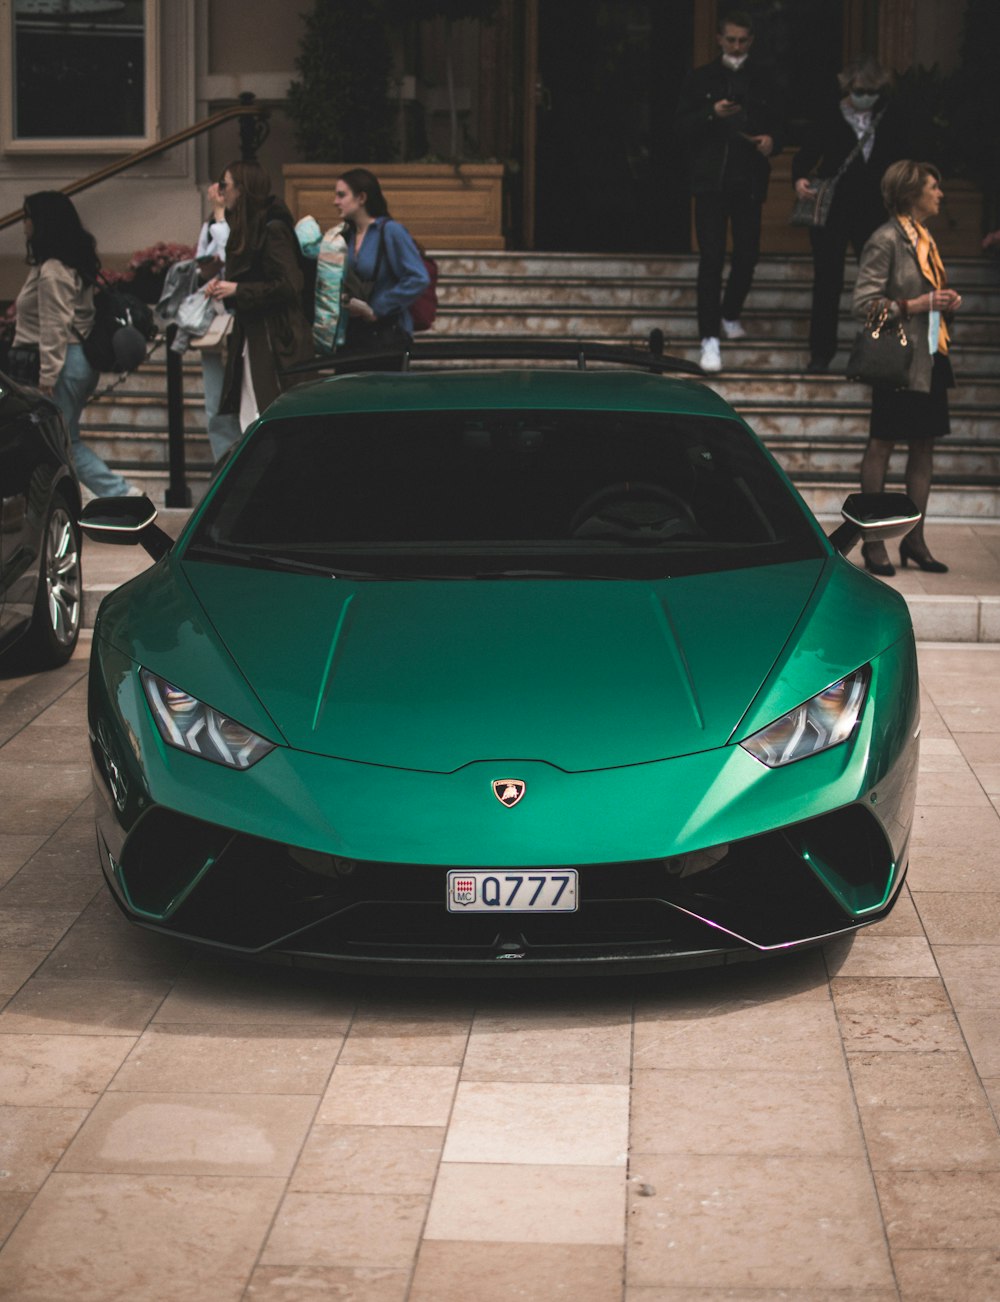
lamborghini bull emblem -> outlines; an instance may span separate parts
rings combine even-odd
[[[514,779],[499,779],[492,782],[493,793],[499,802],[506,807],[511,808],[519,802],[525,794],[526,786],[525,781]]]

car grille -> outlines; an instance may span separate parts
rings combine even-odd
[[[650,860],[578,865],[580,908],[573,914],[459,914],[446,911],[447,871],[464,865],[426,865],[346,860],[227,831],[157,808],[131,832],[113,876],[130,912],[153,925],[209,943],[255,952],[271,949],[311,957],[488,962],[510,955],[544,961],[734,951],[750,945],[763,950],[799,943],[858,925],[852,908],[844,907],[845,891],[865,891],[884,906],[894,867],[879,823],[860,805],[719,849],[695,872],[687,860]]]

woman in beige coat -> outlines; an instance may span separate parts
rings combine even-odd
[[[938,213],[943,198],[938,170],[929,164],[904,159],[888,167],[882,179],[882,195],[891,219],[874,232],[863,249],[853,299],[854,315],[863,321],[872,307],[885,306],[891,319],[901,320],[914,350],[908,389],[899,390],[879,385],[873,387],[869,440],[861,465],[862,492],[883,492],[890,455],[897,440],[907,441],[906,491],[921,513],[921,521],[900,543],[900,563],[905,567],[910,560],[927,572],[946,572],[947,566],[933,558],[924,539],[924,521],[932,478],[934,440],[950,432],[947,390],[955,385],[948,354],[948,318],[961,307],[961,295],[949,288],[938,250],[924,223]],[[863,548],[865,567],[877,575],[890,576],[896,572],[881,541]]]

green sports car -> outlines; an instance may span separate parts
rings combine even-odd
[[[903,885],[914,802],[919,722],[915,644],[905,601],[843,556],[858,538],[899,537],[918,520],[905,496],[853,496],[830,539],[748,425],[709,387],[636,366],[561,368],[539,365],[474,370],[415,366],[405,372],[337,375],[287,391],[248,431],[174,545],[159,529],[147,499],[108,499],[87,505],[82,522],[92,540],[143,542],[159,562],[104,600],[96,625],[88,696],[100,863],[116,901],[134,923],[230,951],[340,967],[406,964],[437,973],[639,970],[731,960],[811,944],[885,917]]]

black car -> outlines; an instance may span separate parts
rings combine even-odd
[[[81,534],[77,523],[81,507],[80,489],[73,466],[70,442],[61,414],[53,402],[34,389],[17,384],[0,371],[0,654],[3,664],[32,670],[58,666],[70,659],[78,639],[82,613]]]

